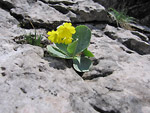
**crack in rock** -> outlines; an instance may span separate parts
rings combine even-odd
[[[100,108],[95,105],[91,104],[91,105],[97,112],[102,113],[121,113],[119,111],[113,110],[104,110]]]
[[[128,40],[123,42],[124,45],[128,48],[134,51],[135,51],[141,55],[143,55],[150,54],[150,45],[147,43],[143,41],[139,41],[134,39],[128,39]]]
[[[72,0],[69,1],[65,0],[67,1],[63,0],[39,0],[45,3],[52,4],[58,4],[63,3],[65,5],[71,5],[75,4],[75,2],[71,2]]]
[[[97,72],[97,74],[92,74],[89,76],[83,76],[82,78],[85,80],[92,80],[99,77],[106,77],[112,74],[113,72],[113,70],[96,70]]]
[[[14,9],[14,5],[9,2],[4,0],[0,0],[0,7],[5,10],[10,11],[13,7]]]
[[[24,88],[20,88],[20,89],[25,95],[27,92]]]

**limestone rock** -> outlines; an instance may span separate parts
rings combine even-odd
[[[70,16],[71,21],[76,22],[90,22],[94,21],[92,22],[97,21],[101,22],[105,21],[109,22],[109,20],[110,20],[106,11],[104,7],[96,3],[87,1],[83,1],[85,2],[79,2],[78,5],[72,6],[71,10],[76,14],[76,17],[72,17]]]
[[[19,0],[1,0],[0,3],[0,68],[0,113],[149,113],[150,111],[150,71],[149,67],[150,63],[150,47],[148,35],[144,35],[143,33],[149,33],[148,30],[141,26],[136,26],[140,30],[136,31],[131,31],[115,27],[108,25],[109,20],[105,8],[92,0]],[[46,54],[45,49],[40,47],[27,44],[20,44],[16,43],[17,37],[30,33],[34,33],[34,29],[29,21],[31,21],[39,34],[46,34],[47,30],[56,29],[56,27],[65,21],[71,21],[75,25],[81,24],[86,25],[91,28],[92,34],[89,50],[92,51],[95,57],[90,59],[94,62],[89,72],[83,73],[78,73],[72,68],[71,61],[52,57]],[[100,23],[105,20],[105,24]]]
[[[98,110],[99,112],[122,113],[130,113],[134,112],[139,113],[145,113],[150,112],[149,100],[145,101],[149,98],[150,90],[148,90],[150,86],[149,82],[148,82],[150,78],[149,75],[150,55],[142,56],[134,52],[130,53],[130,50],[115,40],[110,39],[110,38],[105,35],[100,33],[100,32],[102,32],[97,30],[97,36],[96,38],[93,34],[92,39],[92,41],[89,49],[94,53],[95,57],[93,60],[93,65],[90,71],[86,73],[82,74],[85,81],[97,94],[93,100],[92,104],[94,108]],[[143,90],[147,90],[146,92]]]
[[[28,30],[29,29],[24,29],[20,28],[20,24],[18,20],[12,16],[9,12],[3,9],[0,9],[0,16],[1,14],[0,21],[0,35],[1,37],[5,37],[6,36],[7,38],[14,39],[14,37],[19,37],[19,36],[31,33],[34,33],[35,30],[34,29]],[[38,29],[37,32],[37,34],[42,33],[46,32],[45,31],[44,29]]]
[[[36,28],[40,28],[53,29],[57,26],[64,22],[69,22],[70,20],[75,23],[82,22],[88,22],[97,21],[102,22],[100,21],[105,21],[109,22],[110,20],[106,11],[104,7],[97,3],[95,3],[91,0],[83,1],[85,0],[74,0],[76,1],[60,0],[56,1],[50,0],[44,0],[38,1],[32,0],[30,1],[26,0],[20,1],[14,0],[2,0],[1,3],[4,4],[12,4],[7,7],[3,7],[9,9],[11,14],[12,15],[20,21],[20,25],[25,28],[31,28],[30,22],[28,21],[31,21]]]
[[[120,29],[122,28],[117,29],[111,26],[107,25],[105,29],[105,34],[111,38],[118,41],[122,43],[130,49],[137,52],[137,53],[142,54],[150,54],[150,49],[149,38],[143,34],[141,33],[137,35],[137,32],[132,32],[128,30]]]
[[[129,15],[136,18],[137,19],[139,19],[140,23],[144,24],[148,26],[150,26],[150,22],[149,24],[150,18],[150,14],[149,10],[150,10],[149,4],[150,6],[150,1],[148,0],[142,0],[144,1],[138,0],[129,0],[131,1],[125,0],[110,0],[112,1],[108,0],[94,0],[94,1],[99,3],[103,5],[104,7],[108,9],[109,8],[114,8],[121,11],[126,11],[128,15]]]
[[[35,27],[39,28],[43,28],[52,29],[57,26],[61,23],[63,22],[70,21],[69,18],[68,18],[64,15],[53,8],[48,6],[48,4],[44,4],[43,2],[39,1],[33,4],[31,4],[27,7],[24,7],[24,9],[21,7],[19,7],[11,9],[11,13],[14,15],[21,15],[22,19],[23,18],[22,22],[22,26],[25,27],[29,27],[31,26],[29,21],[31,21]]]
[[[14,17],[10,15],[10,13],[2,9],[0,9],[0,13],[1,17],[0,22],[0,29],[1,33],[0,31],[0,36],[5,36],[9,34],[8,32],[14,33],[13,32],[14,29],[13,28],[14,26],[16,30],[17,26],[16,28],[17,24],[19,24],[19,23]]]
[[[42,59],[43,55],[43,50],[39,47],[28,45],[18,45],[11,41],[1,37],[0,40],[1,49],[0,54],[0,82],[1,86],[0,87],[1,91],[0,100],[1,100],[0,113],[27,113],[25,112],[34,113],[48,113],[52,112],[59,113],[75,113],[79,112],[86,113],[97,113],[91,106],[88,101],[90,97],[94,94],[92,90],[88,87],[87,87],[82,78],[78,76],[73,69],[68,67],[66,62],[63,60],[50,57]]]

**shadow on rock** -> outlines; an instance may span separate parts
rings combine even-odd
[[[71,68],[71,65],[67,62],[71,62],[69,61],[65,61],[67,60],[63,59],[52,57],[44,57],[43,59],[49,62],[49,66],[55,68],[53,69],[64,70],[67,68]]]

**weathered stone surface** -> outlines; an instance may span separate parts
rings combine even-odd
[[[150,32],[142,26],[134,26],[138,27],[139,31],[131,31],[113,27],[107,24],[97,24],[103,21],[109,21],[104,7],[90,0],[20,0],[22,1],[14,0],[1,0],[0,3],[0,28],[0,89],[1,92],[0,97],[0,113],[150,113],[150,78],[149,76],[150,72],[149,67],[150,63],[149,46],[149,39],[142,32],[146,33]],[[91,67],[89,72],[83,73],[83,75],[75,72],[70,64],[70,61],[51,57],[46,54],[44,56],[44,50],[39,47],[26,44],[18,44],[15,42],[17,37],[30,33],[34,33],[34,30],[28,20],[29,18],[37,29],[37,32],[41,34],[46,34],[46,30],[40,28],[52,29],[58,27],[56,26],[64,21],[71,21],[78,24],[85,24],[92,29],[92,37],[89,49],[94,53],[95,57],[91,58],[93,62],[93,66]],[[25,27],[21,28],[23,24],[24,21]],[[98,23],[94,24],[96,20]]]
[[[150,26],[150,22],[149,24],[150,18],[150,14],[149,10],[150,10],[149,4],[150,6],[150,1],[148,0],[129,0],[131,1],[127,0],[94,0],[94,1],[99,3],[103,5],[104,7],[108,9],[109,8],[114,8],[121,11],[123,10],[123,11],[125,10],[128,14],[129,15],[136,18],[140,20],[140,23],[144,24],[148,26]]]
[[[67,5],[71,5],[77,2],[78,1],[84,1],[82,0],[40,0],[47,3],[55,4],[62,3]]]
[[[85,84],[81,77],[78,76],[73,69],[68,67],[66,62],[63,60],[52,58],[51,57],[42,59],[43,55],[43,50],[39,47],[28,45],[17,45],[10,40],[1,37],[0,40],[1,49],[0,54],[0,84],[1,84],[0,88],[1,92],[0,99],[0,113],[11,113],[9,112],[16,113],[48,113],[52,112],[59,113],[75,113],[79,112],[86,113],[97,113],[91,106],[89,102],[88,103],[88,98],[94,94],[92,90]]]
[[[37,2],[33,0],[31,1],[24,0],[22,1],[9,1],[8,0],[4,1],[2,1],[2,3],[6,3],[6,1],[13,6],[9,9],[12,15],[20,20],[22,27],[29,28],[31,27],[29,20],[38,28],[43,28],[52,29],[60,24],[60,23],[68,21],[77,22],[81,22],[104,21],[110,21],[110,20],[106,11],[104,7],[97,3],[95,3],[91,0],[86,1],[82,0],[70,1],[57,1],[47,0],[37,1]],[[65,16],[64,14],[65,12]]]
[[[111,39],[116,40],[120,42],[126,46],[130,49],[137,52],[137,53],[142,54],[150,54],[150,44],[148,43],[149,41],[148,37],[141,33],[140,34],[136,34],[139,32],[135,32],[128,30],[120,29],[122,28],[117,29],[114,27],[107,25],[105,29],[105,34],[111,38]]]
[[[91,43],[90,48],[89,48],[95,55],[93,66],[90,71],[84,74],[83,73],[83,77],[87,83],[97,94],[97,95],[93,101],[95,102],[93,106],[100,112],[121,113],[130,113],[134,112],[139,113],[145,113],[150,112],[149,99],[150,90],[148,90],[150,86],[149,82],[150,78],[149,75],[150,55],[144,56],[139,55],[133,52],[131,53],[129,52],[130,50],[115,40],[111,40],[110,38],[105,35],[100,34],[101,31],[97,30],[97,38],[93,35]]]
[[[82,2],[78,3],[78,5],[72,6],[71,10],[73,10],[73,11],[76,15],[75,17],[71,17],[70,15],[70,19],[74,22],[89,22],[100,21],[98,22],[102,21],[106,21],[108,22],[109,20],[107,12],[106,12],[104,7],[96,3],[87,1]]]
[[[17,23],[18,24],[20,23],[13,17],[9,14],[10,13],[2,9],[0,9],[0,15],[1,15],[0,19],[1,17],[0,22],[0,36],[6,36],[11,33],[13,33],[14,28],[13,30],[14,26],[16,30],[17,27]]]
[[[106,22],[110,21],[110,20],[106,11],[105,12],[105,8],[99,4],[95,3],[91,0],[71,0],[73,1],[65,0],[55,0],[57,1],[49,0],[43,0],[44,2],[49,3],[51,7],[53,7],[64,14],[66,14],[66,16],[70,18],[71,21],[75,23],[78,22],[84,22],[101,21],[108,21]]]
[[[1,14],[0,21],[0,35],[1,37],[5,37],[6,36],[8,38],[14,39],[14,37],[18,37],[18,36],[27,34],[32,33],[34,33],[34,29],[29,29],[31,30],[25,29],[23,29],[19,27],[20,25],[19,26],[19,21],[11,15],[10,14],[8,11],[1,9],[0,10],[0,16]],[[37,34],[42,33],[46,32],[45,31],[44,29],[37,29],[36,32],[37,30]]]
[[[136,24],[130,23],[129,24],[130,26],[141,32],[144,32],[148,34],[149,33],[150,35],[150,28],[146,26]]]
[[[24,7],[23,9],[21,5],[21,7],[17,7],[12,9],[11,10],[12,15],[17,16],[21,16],[22,20],[21,19],[22,24],[21,22],[22,27],[31,27],[29,20],[30,21],[31,21],[35,27],[39,28],[43,28],[52,29],[57,26],[61,23],[64,22],[69,21],[71,20],[64,15],[53,8],[48,6],[48,4],[44,4],[43,2],[39,1],[33,4],[33,3],[29,5],[27,6],[29,7]]]
[[[149,42],[149,38],[144,34],[141,33],[137,31],[132,31],[131,33],[141,38],[141,40],[146,41],[144,42]]]

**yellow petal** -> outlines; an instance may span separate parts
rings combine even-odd
[[[69,33],[75,34],[75,32],[76,32],[74,27],[70,27],[69,31],[71,32]]]
[[[73,25],[71,23],[67,23],[67,22],[63,24],[65,27],[69,27]]]

